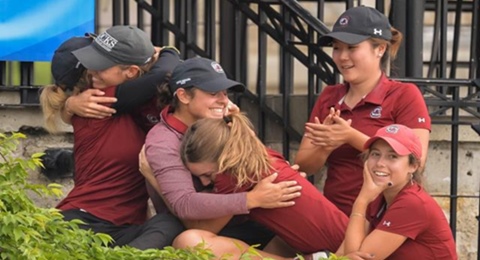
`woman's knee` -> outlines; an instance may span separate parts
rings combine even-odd
[[[208,241],[212,238],[216,236],[216,235],[210,232],[201,230],[194,229],[190,229],[183,232],[175,238],[172,245],[176,248],[182,248],[193,247],[201,243],[208,243]]]

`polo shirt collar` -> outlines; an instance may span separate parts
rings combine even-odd
[[[374,89],[364,97],[364,102],[373,103],[371,104],[381,105],[383,102],[387,93],[390,88],[391,84],[390,79],[384,74],[386,73],[382,73],[381,77]]]
[[[162,120],[166,123],[167,126],[182,134],[185,134],[188,128],[188,126],[178,119],[179,118],[174,117],[172,113],[169,113],[170,107],[171,106],[166,106],[161,112],[161,116]]]
[[[374,89],[364,97],[362,103],[366,102],[378,105],[381,105],[389,89],[390,89],[391,83],[390,79],[383,72],[381,77]],[[350,87],[350,83],[346,83],[338,86],[335,97],[331,99],[332,104],[331,102],[328,107],[335,107],[337,110],[342,108],[343,101]]]

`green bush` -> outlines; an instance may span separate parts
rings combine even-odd
[[[43,196],[61,196],[60,185],[54,184],[46,186],[29,184],[26,180],[28,174],[27,170],[33,170],[42,166],[40,158],[42,154],[34,154],[30,159],[16,158],[12,155],[21,139],[26,137],[22,134],[16,133],[9,135],[0,133],[0,259],[113,259],[166,259],[198,259],[207,260],[216,257],[201,245],[191,249],[183,250],[168,247],[163,250],[152,249],[143,251],[129,247],[122,247],[110,248],[106,246],[112,238],[105,234],[95,234],[78,228],[79,221],[68,222],[63,220],[58,210],[54,209],[38,208],[27,195],[28,190]]]

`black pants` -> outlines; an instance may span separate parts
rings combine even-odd
[[[184,227],[177,218],[170,214],[158,214],[154,216],[141,225],[115,225],[108,221],[99,218],[85,211],[76,209],[72,210],[61,211],[65,220],[79,219],[88,224],[79,226],[84,229],[90,229],[96,233],[104,233],[110,235],[114,240],[110,247],[128,245],[143,250],[151,248],[161,249],[166,246],[170,246],[177,235],[184,231]]]
[[[256,222],[249,220],[245,222],[238,223],[231,223],[235,221],[235,216],[233,220],[218,233],[218,235],[228,237],[234,238],[242,241],[250,245],[259,245],[258,249],[263,249],[270,241],[275,235],[274,233],[262,225]],[[242,217],[241,215],[237,217]]]

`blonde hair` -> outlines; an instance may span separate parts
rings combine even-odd
[[[218,164],[218,172],[222,173],[225,172],[234,176],[237,180],[237,188],[247,184],[254,184],[258,182],[268,173],[273,169],[270,162],[268,153],[264,145],[256,136],[253,130],[253,126],[247,117],[241,113],[234,113],[223,119],[217,119],[207,118],[199,120],[192,125],[184,136],[181,148],[181,156],[184,163],[212,162]]]
[[[389,59],[393,60],[395,59],[401,44],[403,38],[403,34],[400,31],[393,27],[391,27],[392,40],[388,41],[378,38],[373,38],[373,37],[369,39],[374,48],[375,48],[382,44],[386,44],[387,45],[386,50],[384,54],[381,59],[380,64],[382,71],[386,71],[386,70],[388,66]]]
[[[46,85],[40,89],[40,94],[39,99],[43,115],[46,130],[51,133],[58,133],[59,129],[59,124],[61,121],[61,112],[64,107],[69,96],[67,93],[67,87],[64,85]],[[89,78],[85,70],[77,84],[72,91],[72,95],[75,95],[85,90],[89,86],[91,81]]]

